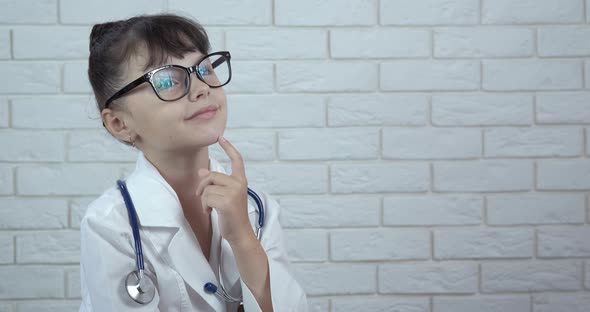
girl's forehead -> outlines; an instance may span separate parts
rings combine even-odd
[[[163,54],[162,61],[157,64],[149,64],[150,60],[150,56],[146,49],[138,49],[137,52],[130,56],[127,68],[128,74],[134,77],[142,75],[156,68],[166,65],[180,65],[185,67],[194,66],[199,61],[206,55],[198,51],[187,52],[180,58],[176,56],[168,54]]]

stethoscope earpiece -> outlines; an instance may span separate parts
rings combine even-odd
[[[155,288],[153,283],[150,277],[144,274],[140,273],[136,271],[131,271],[127,276],[125,281],[125,285],[127,292],[131,299],[138,303],[142,304],[146,304],[152,301],[155,295]]]

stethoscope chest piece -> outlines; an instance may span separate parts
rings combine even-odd
[[[155,295],[155,287],[151,278],[144,273],[144,263],[141,239],[139,229],[139,224],[136,211],[124,180],[118,180],[117,182],[126,206],[132,230],[135,247],[136,265],[137,269],[128,274],[125,280],[125,287],[130,298],[136,302],[142,304],[146,304],[151,302]],[[264,225],[264,219],[265,213],[263,204],[261,198],[252,190],[248,187],[248,195],[254,199],[258,208],[258,220],[256,226],[256,236],[260,241],[262,233],[261,229]],[[235,298],[230,295],[226,291],[220,282],[219,288],[214,284],[209,282],[205,284],[205,291],[216,295],[227,302],[241,302],[243,298]],[[218,268],[220,278],[221,276],[221,259]],[[221,247],[219,251],[221,254]]]
[[[152,301],[155,295],[155,288],[153,283],[149,276],[144,275],[140,278],[138,271],[131,271],[127,276],[125,281],[125,285],[128,294],[132,299],[138,303],[142,304],[146,304]]]

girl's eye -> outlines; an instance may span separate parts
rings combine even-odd
[[[161,90],[165,90],[169,89],[173,87],[178,84],[174,81],[174,80],[172,76],[166,76],[168,77],[163,77],[159,79],[156,81],[156,85],[157,89]]]
[[[208,68],[204,66],[201,66],[197,69],[199,70],[199,74],[202,76],[204,76],[209,74],[209,70]]]

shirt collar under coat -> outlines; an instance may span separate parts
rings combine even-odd
[[[192,288],[210,305],[216,310],[221,309],[225,310],[224,304],[215,295],[204,292],[203,286],[207,282],[218,283],[217,269],[213,271],[209,263],[203,254],[190,226],[186,220],[180,202],[176,193],[150,161],[146,159],[142,152],[139,152],[135,170],[127,180],[127,187],[135,207],[141,229],[142,240],[145,244],[147,239],[168,263],[173,268],[181,275],[188,285]],[[210,257],[213,262],[219,262],[218,253],[220,245],[224,254],[231,253],[232,257],[224,256],[222,265],[224,269],[224,285],[234,285],[239,276],[231,248],[226,241],[220,242],[221,238],[217,223],[217,212],[213,208],[212,215],[213,237]],[[210,171],[227,173],[220,163],[214,159],[210,158]],[[157,228],[177,228],[172,231],[158,231]],[[250,202],[248,208],[249,212],[254,209]]]

